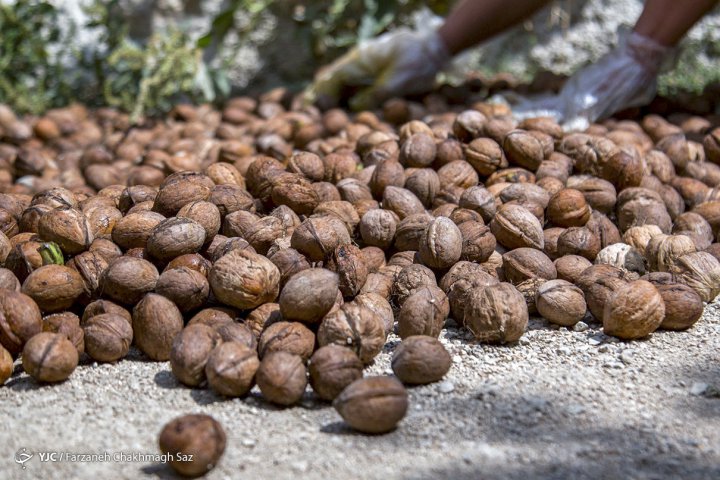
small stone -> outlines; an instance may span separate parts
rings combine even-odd
[[[256,440],[252,439],[243,439],[241,443],[244,447],[251,448],[253,448],[256,444]]]
[[[293,471],[300,472],[306,472],[309,468],[309,463],[306,461],[297,461],[299,462],[294,462],[291,464],[291,468]]]
[[[585,407],[581,404],[572,404],[567,407],[567,412],[571,415],[576,415],[581,414],[585,412]]]
[[[620,357],[621,361],[627,365],[631,364],[634,360],[634,354],[632,350],[630,350],[626,349],[621,352]]]
[[[591,345],[596,346],[601,344],[602,342],[603,341],[599,338],[595,337],[591,337],[588,339],[588,343]]]
[[[443,381],[438,384],[438,391],[441,393],[449,393],[455,390],[455,386],[452,382],[448,381]]]
[[[720,388],[718,388],[712,385],[710,385],[705,391],[703,395],[708,398],[720,398]]]
[[[608,361],[602,364],[604,368],[615,369],[619,369],[624,367],[624,364],[620,362],[614,361]]]
[[[521,345],[527,346],[528,345],[531,343],[529,339],[525,337],[521,337],[518,342]]]
[[[585,322],[581,321],[572,326],[574,332],[582,332],[586,331],[590,328],[589,327]]]
[[[453,363],[460,363],[462,360],[460,356],[458,355],[454,355],[452,358]]]
[[[694,382],[696,383],[693,383],[690,389],[690,393],[691,395],[700,396],[704,394],[709,389],[709,385],[706,383],[698,382]]]

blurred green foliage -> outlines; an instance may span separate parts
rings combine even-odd
[[[212,19],[207,31],[196,41],[192,41],[187,33],[173,27],[154,33],[142,43],[129,37],[119,0],[92,0],[85,5],[86,23],[68,27],[98,31],[98,39],[89,51],[72,43],[73,31],[68,29],[57,2],[34,0],[20,0],[8,3],[0,0],[0,103],[7,103],[19,112],[36,113],[77,100],[93,105],[109,105],[128,111],[135,121],[145,115],[165,112],[180,98],[202,101],[217,101],[229,95],[231,87],[226,70],[234,52],[221,52],[224,37],[233,32],[242,44],[252,32],[260,18],[269,10],[281,16],[293,11],[293,19],[304,33],[301,38],[309,43],[318,65],[331,61],[356,41],[372,37],[391,27],[407,22],[410,14],[422,6],[429,5],[437,14],[446,12],[451,1],[422,2],[413,0],[390,2],[375,0],[332,0],[309,2],[281,0],[232,0]],[[204,62],[203,53],[209,49],[215,50],[220,61],[210,66]]]
[[[700,94],[709,84],[720,83],[720,72],[717,61],[720,56],[720,41],[717,29],[707,29],[701,37],[685,46],[685,50],[680,58],[676,67],[660,76],[659,81],[659,93],[666,96],[672,96],[682,93],[688,93]]]
[[[69,93],[69,86],[64,79],[63,66],[49,53],[48,45],[61,41],[61,33],[58,22],[58,10],[48,2],[21,1],[13,6],[0,2],[0,102],[9,103],[18,110],[34,113],[42,111],[49,107],[64,103]]]
[[[118,0],[95,0],[86,7],[87,23],[81,26],[67,25],[55,4],[45,1],[20,0],[13,5],[0,3],[0,103],[7,103],[17,111],[36,114],[51,108],[79,100],[93,105],[106,105],[118,107],[130,113],[134,122],[147,113],[154,114],[169,110],[180,95],[197,99],[206,98],[194,82],[199,69],[201,51],[184,33],[175,28],[151,36],[144,45],[130,39],[119,8]],[[98,29],[98,40],[91,51],[82,51],[72,40],[76,28]]]

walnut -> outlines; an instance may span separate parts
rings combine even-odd
[[[473,334],[478,341],[490,343],[508,343],[517,341],[524,333],[527,326],[529,316],[527,306],[524,297],[515,287],[508,283],[497,283],[497,284],[476,288],[469,293],[464,311],[464,324]]]
[[[665,306],[662,297],[656,288],[650,283],[644,280],[639,280],[629,283],[626,288],[617,289],[608,299],[603,311],[603,329],[605,334],[628,340],[646,337],[660,326],[665,316]]]

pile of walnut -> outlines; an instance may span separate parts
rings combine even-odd
[[[256,383],[267,401],[290,406],[301,399],[309,382],[318,398],[331,401],[350,426],[365,432],[388,432],[405,415],[408,399],[403,385],[436,382],[450,369],[451,358],[437,339],[448,318],[470,331],[479,342],[506,343],[520,339],[532,314],[564,327],[595,318],[608,334],[624,339],[644,338],[657,329],[686,329],[700,318],[704,304],[720,293],[720,131],[710,118],[683,116],[675,124],[657,116],[592,125],[585,133],[566,133],[547,117],[516,123],[504,107],[482,103],[458,109],[435,99],[426,105],[391,99],[378,113],[295,107],[282,89],[259,98],[234,98],[221,112],[207,106],[177,106],[168,118],[129,129],[128,117],[110,109],[90,111],[80,105],[52,111],[39,118],[19,118],[0,105],[0,333],[3,382],[11,374],[13,359],[21,356],[24,370],[41,382],[66,380],[84,354],[96,362],[115,362],[126,356],[132,343],[152,360],[169,361],[177,379],[190,387],[206,386],[228,397],[245,396]],[[361,377],[394,330],[403,341],[393,354],[394,377]]]

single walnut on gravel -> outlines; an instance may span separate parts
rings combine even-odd
[[[310,383],[315,393],[323,400],[332,401],[351,383],[363,376],[363,364],[353,351],[340,345],[331,344],[317,349],[310,359],[309,366],[309,373]]]
[[[352,383],[337,396],[333,402],[333,406],[347,423],[353,428],[361,432],[374,434],[383,433],[393,430],[397,424],[406,414],[408,406],[408,393],[401,383],[393,377],[368,377],[359,379]]]
[[[701,318],[703,311],[703,301],[699,294],[690,287],[684,284],[675,282],[675,277],[671,273],[655,272],[641,277],[654,285],[660,294],[665,304],[665,314],[660,328],[671,330],[683,330],[688,328],[695,324]]]
[[[464,312],[464,324],[473,334],[478,341],[490,343],[504,343],[515,342],[524,334],[529,318],[527,307],[524,297],[513,285],[505,282],[474,289],[468,294]]]
[[[421,335],[406,337],[398,346],[393,354],[391,365],[394,373],[404,384],[426,384],[441,380],[451,367],[452,361],[450,355],[442,344],[437,338]]]
[[[266,356],[261,362],[256,374],[256,380],[259,388],[264,398],[273,403],[284,406],[288,406],[296,403],[301,399],[307,385],[307,372],[302,357],[287,352],[276,351]]]
[[[62,334],[47,332],[41,332],[31,338],[25,345],[23,349],[22,362],[24,370],[37,381],[50,383],[64,381],[69,377],[78,365],[78,352],[71,342]]]
[[[538,313],[551,322],[560,325],[570,327],[582,320],[587,310],[587,306],[585,300],[583,292],[580,288],[565,280],[558,279],[545,282],[539,287],[535,296],[535,303]]]
[[[431,285],[418,288],[404,301],[398,316],[398,334],[402,339],[414,335],[424,335],[436,338],[438,337],[450,312],[450,305],[446,294],[438,287]]]
[[[221,425],[210,416],[202,414],[192,414],[176,418],[164,426],[159,437],[159,446],[162,453],[171,455],[170,466],[179,474],[189,477],[197,477],[203,475],[213,469],[225,451],[226,443],[226,435]]]
[[[612,294],[605,305],[603,316],[603,327],[605,334],[628,340],[646,337],[661,325],[665,315],[665,304],[658,290],[650,283],[644,280],[637,280],[618,290]]]

